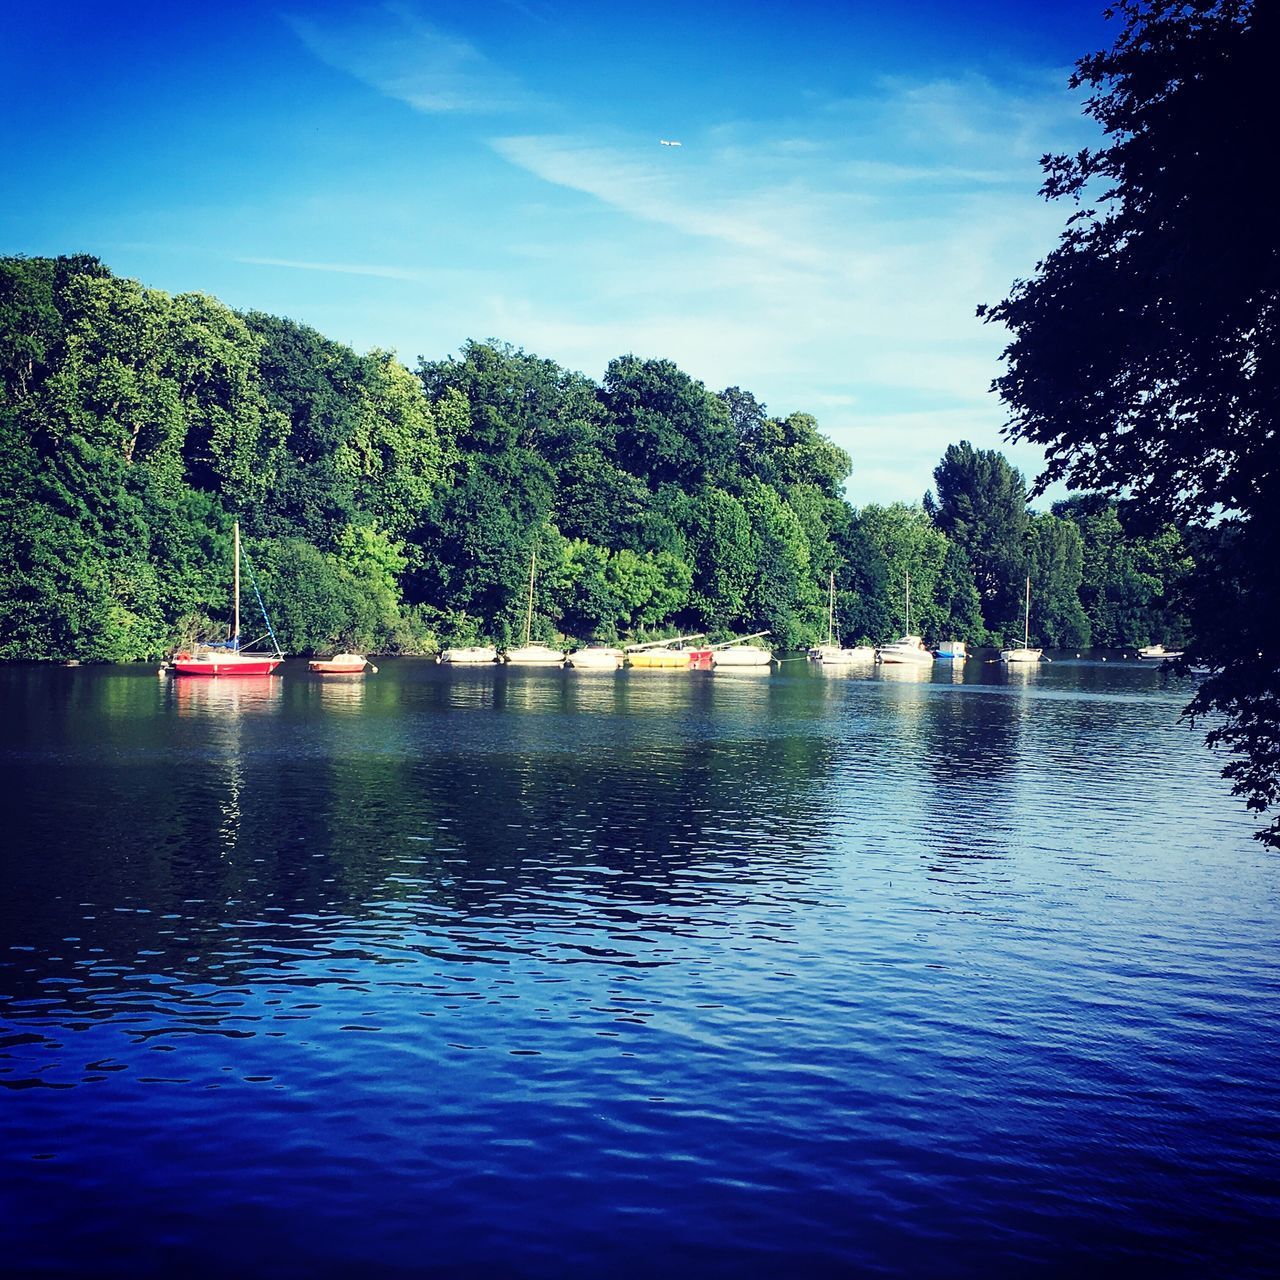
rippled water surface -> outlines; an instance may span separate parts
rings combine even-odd
[[[1059,662],[1022,674],[984,665],[834,676],[795,661],[770,674],[455,670],[403,660],[364,680],[319,680],[292,662],[283,677],[235,682],[158,679],[151,669],[0,670],[0,749],[6,810],[0,867],[0,1265],[15,1274],[640,1276],[1149,1274],[1262,1275],[1273,1261],[1280,1090],[1277,856],[1262,848],[1196,734],[1176,721],[1189,685],[1139,665]]]

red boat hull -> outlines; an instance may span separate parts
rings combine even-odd
[[[175,658],[172,663],[172,669],[175,675],[215,678],[271,675],[280,664],[280,660],[272,658],[249,658],[228,656],[224,658],[206,659],[191,659]]]

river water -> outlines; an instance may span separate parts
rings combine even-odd
[[[962,1276],[1061,1274],[1262,1275],[1272,1265],[1280,1142],[1280,857],[1263,849],[1197,733],[1177,721],[1191,684],[1138,664],[1060,661],[1023,673],[983,664],[835,675],[792,661],[770,674],[465,670],[402,660],[363,680],[313,678],[296,662],[276,679],[208,682],[157,677],[152,668],[0,669],[0,751],[6,811],[0,864],[0,1270],[19,1275]]]

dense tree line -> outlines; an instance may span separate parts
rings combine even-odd
[[[841,639],[880,641],[906,629],[906,579],[911,583],[911,629],[933,640],[954,635],[979,644],[1020,634],[1024,579],[1033,580],[1033,640],[1046,645],[1122,645],[1184,638],[1178,591],[1192,563],[1173,529],[1138,534],[1110,499],[1080,498],[1042,514],[1028,510],[1026,484],[1000,454],[960,444],[948,449],[923,504],[852,507],[841,496],[852,463],[805,412],[778,418],[736,386],[716,395],[668,361],[626,355],[611,362],[600,383],[504,344],[469,342],[458,356],[409,369],[382,350],[360,355],[298,323],[254,312],[240,314],[201,294],[170,296],[113,275],[92,257],[0,259],[0,658],[153,659],[184,639],[215,634],[229,616],[230,525],[240,519],[252,578],[268,601],[281,644],[295,654],[345,645],[376,652],[429,652],[444,641],[510,640],[523,633],[531,559],[536,555],[534,638],[549,641],[702,631],[715,634],[767,630],[782,648],[826,639],[828,582],[834,576]]]

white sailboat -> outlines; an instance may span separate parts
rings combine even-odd
[[[1007,664],[1028,663],[1036,663],[1042,660],[1042,649],[1029,647],[1029,622],[1030,580],[1028,575],[1026,582],[1026,590],[1024,620],[1024,645],[1020,648],[1013,647],[1002,650],[1000,654],[1001,661]]]
[[[827,665],[848,665],[873,661],[875,657],[875,648],[867,646],[842,647],[837,642],[835,627],[835,592],[834,571],[829,576],[828,642],[824,645],[819,645],[808,650],[808,656],[811,660]]]
[[[595,670],[616,670],[622,666],[624,659],[623,651],[619,648],[606,646],[588,646],[571,652],[567,656],[568,665],[576,669]]]
[[[883,664],[899,664],[923,667],[934,663],[934,654],[926,648],[921,637],[910,633],[910,578],[907,570],[905,587],[906,633],[895,643],[880,646],[876,651],[876,661]]]
[[[561,666],[565,660],[565,654],[561,651],[545,645],[530,643],[536,566],[536,546],[531,553],[526,621],[522,646],[505,652],[505,662],[512,665]]]
[[[753,667],[762,668],[770,666],[774,659],[771,650],[761,646],[751,644],[746,642],[769,635],[769,631],[762,631],[717,644],[706,646],[711,653],[711,660],[713,667]]]
[[[437,661],[453,665],[475,665],[492,664],[498,660],[497,649],[491,646],[457,646],[444,649]]]

